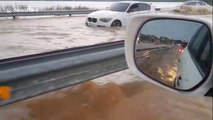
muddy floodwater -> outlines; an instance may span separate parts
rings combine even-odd
[[[10,18],[6,19],[0,19],[0,36],[1,34],[0,41],[0,59],[25,55],[50,51],[61,49],[83,46],[91,45],[100,43],[116,41],[125,39],[125,28],[102,28],[86,27],[85,22],[86,16],[75,16],[71,17],[65,16],[60,16],[56,17],[40,17],[32,18],[34,17],[19,18],[14,20]]]
[[[90,81],[43,95],[30,99],[13,104],[5,106],[0,108],[0,119],[3,120],[196,120],[212,120],[212,98],[184,96],[176,93],[171,92],[144,81],[132,74],[129,70],[126,70],[121,72],[116,73]]]

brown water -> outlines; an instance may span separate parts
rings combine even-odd
[[[84,83],[60,90],[6,106],[0,108],[0,120],[196,120],[212,120],[212,98],[184,96],[168,91],[146,82],[137,77],[128,70],[103,77]],[[1,20],[0,23],[0,59],[11,57],[36,53],[47,51],[94,44],[124,39],[125,28],[93,28],[84,26],[85,17],[81,16],[77,17],[56,17],[32,18],[11,20]]]
[[[114,74],[96,79],[92,81],[87,82],[67,88],[57,91],[46,94],[35,98],[23,101],[10,105],[0,108],[0,119],[3,120],[184,120],[212,120],[212,98],[197,97],[183,96],[158,87],[152,84],[145,82],[133,75],[127,70],[120,72]],[[117,82],[117,79],[108,79],[113,77],[111,76],[131,76],[129,80],[133,80],[130,82],[125,82],[121,83]],[[98,81],[109,81],[104,84],[98,84]]]
[[[125,28],[104,28],[86,27],[85,22],[86,16],[78,16],[72,17],[62,16],[60,17],[42,17],[36,18],[30,17],[13,20],[12,19],[0,20],[0,36],[1,34],[0,41],[0,57],[1,59],[18,56],[31,54],[60,49],[71,48],[73,47],[84,46],[101,43],[121,40],[125,40]]]

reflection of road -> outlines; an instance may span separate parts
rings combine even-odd
[[[162,82],[171,86],[173,86],[175,81],[174,80],[176,76],[177,72],[177,65],[180,54],[178,51],[178,47],[172,46],[174,47],[162,47],[151,49],[147,49],[140,51],[136,53],[136,60],[139,67],[141,71],[155,79],[162,81]]]

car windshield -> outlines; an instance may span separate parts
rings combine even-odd
[[[121,12],[125,12],[129,6],[131,4],[127,3],[114,3],[116,4],[112,4],[109,8],[108,6],[108,10],[113,11]]]

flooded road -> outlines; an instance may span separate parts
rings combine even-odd
[[[161,88],[150,83],[143,81],[139,78],[132,74],[129,70],[127,70],[120,72],[116,73],[106,76],[98,78],[88,82],[83,83],[53,92],[30,99],[5,106],[0,108],[0,119],[3,120],[184,120],[195,120],[193,119],[202,120],[212,120],[212,98],[196,97],[185,96],[175,93],[169,91]]]
[[[184,120],[182,119],[191,120],[212,120],[212,98],[204,97],[195,97],[185,96],[166,90],[144,81],[131,73],[129,70],[128,70],[95,79],[90,81],[53,92],[30,99],[5,106],[0,108],[0,120]],[[88,45],[125,39],[125,28],[98,28],[86,27],[84,24],[85,16],[71,17],[62,17],[26,18],[11,20],[0,20],[0,53],[0,58],[2,59],[12,57],[61,49]]]
[[[83,46],[91,45],[101,43],[121,40],[125,40],[125,28],[102,28],[86,27],[85,22],[86,16],[76,16],[72,17],[62,16],[56,17],[40,17],[35,18],[31,17],[16,19],[14,20],[10,18],[6,19],[0,19],[0,36],[1,34],[0,41],[0,59],[25,55],[50,51],[61,49]]]
[[[176,52],[178,51],[178,47],[174,46],[168,46],[166,47],[159,47],[158,49],[142,50],[136,53],[136,61],[139,68],[139,69],[147,75],[164,83],[172,87],[175,85],[175,79],[177,75],[178,59],[179,61],[181,52]]]

